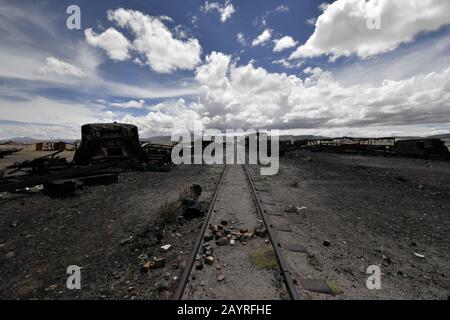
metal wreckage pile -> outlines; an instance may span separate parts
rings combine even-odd
[[[68,162],[66,158],[59,157],[60,151],[29,161],[18,163],[8,167],[9,171],[0,181],[0,192],[26,192],[43,190],[44,193],[50,196],[64,196],[73,194],[76,190],[84,186],[90,186],[111,184],[117,182],[119,173],[126,171],[160,171],[165,172],[170,171],[172,165],[171,156],[172,146],[146,143],[141,145],[137,127],[129,124],[111,123],[107,124],[84,124],[81,129],[82,137],[81,143],[75,153],[73,161]]]
[[[433,159],[450,160],[450,153],[443,140],[430,138],[410,139],[399,140],[393,137],[377,138],[364,138],[343,137],[339,138],[325,138],[309,140],[283,141],[280,142],[280,155],[284,155],[284,153],[299,150],[307,150],[313,152],[342,153],[350,154],[373,155],[394,156],[418,158]]]

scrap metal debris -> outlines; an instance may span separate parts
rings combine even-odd
[[[21,148],[7,148],[3,149],[0,149],[0,158],[5,158],[3,157],[8,156],[10,155],[18,152],[22,150]]]
[[[33,191],[37,186],[41,186],[45,193],[51,196],[65,196],[74,194],[76,190],[84,186],[106,185],[118,182],[118,174],[126,170],[149,171],[169,171],[172,166],[171,157],[172,145],[140,144],[137,126],[128,124],[108,123],[106,124],[84,124],[81,129],[82,137],[81,143],[75,153],[73,161],[69,162],[58,155],[65,149],[59,148],[54,153],[19,163],[15,163],[7,168],[12,171],[4,172],[0,180],[0,192]],[[17,152],[21,150],[14,150],[10,152]]]
[[[308,140],[284,141],[280,141],[280,155],[282,156],[287,152],[301,150],[308,150],[314,152],[344,153],[351,154],[384,155],[436,159],[450,159],[450,153],[443,140],[431,138],[411,139],[401,139],[392,137],[372,138],[339,137],[341,138],[325,138]]]

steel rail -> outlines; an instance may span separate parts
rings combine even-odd
[[[193,250],[192,250],[188,259],[186,265],[180,278],[178,286],[173,296],[173,300],[181,300],[184,294],[185,289],[189,279],[196,257],[201,246],[203,242],[203,238],[207,228],[213,212],[216,205],[219,194],[222,188],[223,182],[228,166],[226,164],[221,176],[219,182],[212,199],[209,207],[208,212],[194,244]]]
[[[261,201],[258,196],[256,188],[246,165],[244,165],[244,169],[248,180],[251,187],[253,196],[256,204],[257,209],[261,217],[266,228],[271,242],[275,252],[276,256],[280,269],[281,274],[284,279],[285,285],[288,292],[292,300],[300,300],[300,298],[288,267],[288,265],[281,250],[281,244],[278,239],[270,223],[265,210],[262,208]]]

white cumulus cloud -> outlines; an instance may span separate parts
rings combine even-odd
[[[273,49],[274,52],[280,52],[287,49],[291,48],[297,45],[297,41],[296,41],[290,36],[284,36],[283,38],[277,39],[274,40],[275,45]]]
[[[217,2],[210,2],[206,1],[204,5],[200,9],[205,13],[207,13],[213,11],[217,11],[220,15],[220,19],[222,23],[225,23],[235,12],[234,6],[231,2],[227,0],[224,5],[221,5]]]
[[[322,6],[323,12],[317,19],[314,32],[306,43],[302,45],[291,55],[290,59],[314,57],[328,54],[332,61],[342,56],[348,56],[355,54],[361,58],[365,58],[395,50],[400,44],[411,42],[420,33],[434,31],[445,25],[450,24],[450,1],[442,0],[373,0],[369,1],[355,0],[338,0],[330,4]],[[371,22],[380,21],[380,29],[368,27],[368,20],[371,27]]]
[[[197,39],[191,38],[187,38],[182,40],[174,38],[172,33],[159,18],[144,14],[139,11],[120,9],[108,11],[108,19],[115,22],[122,28],[129,28],[136,38],[132,42],[132,49],[145,58],[147,64],[155,71],[161,73],[171,73],[179,69],[192,70],[201,62],[201,47]]]
[[[150,111],[144,116],[126,116],[114,120],[136,123],[145,136],[151,133],[170,133],[183,128],[192,129],[194,121],[202,121],[205,127],[221,129],[234,128],[274,128],[282,130],[300,130],[304,133],[343,135],[349,134],[378,135],[405,134],[429,134],[448,130],[450,123],[450,66],[439,72],[432,72],[400,80],[386,80],[379,84],[359,84],[346,86],[335,79],[333,74],[318,68],[308,68],[304,70],[305,77],[270,72],[251,63],[239,65],[232,61],[231,56],[218,52],[214,52],[206,57],[204,64],[197,68],[195,77],[200,87],[196,101],[171,100],[149,107]]]
[[[272,30],[270,29],[265,29],[257,38],[253,40],[252,45],[254,47],[262,45],[269,41],[272,35]]]
[[[400,126],[431,124],[450,124],[450,94],[448,90],[450,86],[450,66],[440,72],[432,72],[397,81],[386,80],[379,85],[363,84],[345,86],[335,79],[332,73],[316,68],[308,68],[304,70],[306,75],[305,79],[283,73],[272,73],[262,68],[257,68],[251,63],[240,66],[233,64],[230,56],[220,53],[213,53],[207,57],[205,64],[198,69],[196,78],[202,86],[200,93],[200,104],[197,108],[202,119],[210,126],[221,128],[232,128],[267,127],[283,129],[302,128],[314,129],[352,127],[365,127],[369,133],[372,127],[381,126]]]
[[[122,61],[126,60],[130,57],[129,52],[129,43],[126,37],[121,33],[113,28],[109,28],[104,32],[98,35],[89,28],[85,30],[85,34],[86,40],[90,45],[103,49],[112,60],[118,61]]]

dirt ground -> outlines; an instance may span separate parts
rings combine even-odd
[[[161,206],[167,202],[176,201],[179,196],[179,190],[196,183],[204,189],[200,198],[206,208],[224,168],[198,165],[176,167],[169,173],[146,172],[132,172],[121,174],[117,184],[84,188],[76,196],[65,199],[52,199],[40,193],[29,195],[2,194],[0,198],[1,217],[0,222],[0,299],[169,299],[178,282],[177,278],[183,269],[183,262],[187,257],[203,218],[178,223],[163,227],[158,223]],[[81,269],[81,290],[67,290],[66,281],[69,276],[66,272],[68,265],[78,265]],[[154,257],[165,257],[165,267],[141,273],[141,267]],[[167,244],[173,245],[169,252],[162,254],[160,247]]]
[[[305,246],[308,253],[284,252],[295,279],[318,279],[333,280],[342,290],[341,294],[334,296],[305,291],[299,283],[298,288],[302,299],[448,299],[450,292],[449,232],[450,228],[450,163],[417,159],[312,153],[295,153],[281,159],[279,175],[257,178],[259,194],[275,223],[282,227],[288,225],[291,232],[276,231],[283,243],[293,243]],[[202,201],[206,208],[218,183],[223,166],[184,165],[175,167],[170,173],[144,173],[132,172],[121,174],[117,184],[81,189],[75,197],[64,199],[51,199],[40,193],[28,195],[0,194],[0,299],[166,299],[171,297],[202,222],[202,218],[173,224],[163,227],[158,222],[161,205],[179,198],[178,190],[196,183],[203,187]],[[66,287],[68,265],[81,266],[82,290],[68,290]],[[369,290],[366,286],[367,268],[376,264],[382,269],[381,290]],[[166,262],[164,267],[145,273],[140,272],[144,263],[154,257],[164,257]],[[13,162],[27,157],[20,153],[1,160],[0,166]],[[173,246],[169,252],[163,254],[159,248],[167,243]],[[235,212],[239,216],[229,218],[246,220],[241,212]],[[232,207],[222,204],[225,211]],[[230,187],[238,190],[231,180]]]
[[[309,253],[285,253],[296,278],[326,279],[335,281],[344,292],[336,297],[309,292],[298,288],[303,298],[314,299],[447,299],[450,293],[450,262],[449,258],[450,210],[450,162],[415,159],[312,153],[304,153],[282,159],[278,175],[264,179],[268,192],[261,193],[262,199],[273,204],[272,211],[282,212],[282,223],[290,226],[293,232],[279,232],[283,241],[304,245]],[[367,290],[366,281],[369,276],[366,272],[369,265],[381,266],[381,290]]]
[[[258,250],[266,250],[272,248],[270,244],[266,244],[263,238],[256,237],[244,242],[236,240],[234,245],[217,246],[213,241],[204,242],[204,244],[212,246],[214,257],[213,265],[206,265],[200,270],[193,270],[190,281],[185,291],[184,298],[190,300],[203,300],[207,299],[220,300],[277,300],[283,298],[286,294],[277,268],[264,269],[251,263],[249,256]],[[253,231],[258,225],[261,218],[257,213],[250,187],[242,165],[230,165],[227,170],[221,190],[219,194],[217,204],[210,220],[210,225],[220,225],[222,221],[226,221],[228,226],[234,230],[245,229]],[[218,282],[220,276],[225,278]]]

